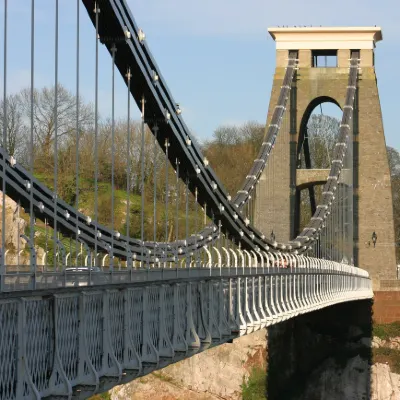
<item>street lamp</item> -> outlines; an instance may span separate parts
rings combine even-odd
[[[272,229],[270,236],[270,240],[273,242],[275,242],[276,237],[273,230]]]
[[[375,231],[374,230],[371,237],[374,247],[375,248],[377,240],[377,235]]]

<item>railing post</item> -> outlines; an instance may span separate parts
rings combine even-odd
[[[185,354],[188,350],[188,346],[186,342],[185,337],[186,332],[183,332],[181,328],[183,320],[181,321],[182,317],[186,319],[187,317],[186,315],[182,315],[181,310],[182,305],[185,309],[187,306],[187,297],[186,295],[187,287],[186,283],[174,283],[173,286],[173,307],[174,311],[173,314],[173,333],[172,346],[174,351],[185,352]],[[184,290],[184,294],[182,297],[181,292],[182,287]],[[185,321],[184,326],[187,326],[187,321]]]
[[[30,254],[30,264],[31,262],[30,269],[32,274],[33,272],[33,276],[32,289],[34,290],[36,289],[37,271],[37,263],[36,265],[37,260],[36,255],[36,251],[34,245],[31,241],[26,235],[22,234],[19,236],[24,239],[27,243],[29,248]],[[4,289],[4,286],[5,272],[3,276],[2,274],[2,289]]]
[[[265,308],[268,314],[267,318],[268,326],[272,324],[273,322],[273,312],[271,311],[270,304],[272,308],[271,297],[271,291],[270,272],[269,274],[270,266],[270,261],[267,252],[263,251],[262,253],[264,254],[267,264],[267,271],[265,276],[263,277],[264,281],[264,300]]]
[[[233,256],[234,261],[234,265],[236,277],[238,274],[238,260],[236,252],[231,248],[229,249]]]
[[[198,313],[198,310],[193,310],[192,305],[192,294],[193,286],[192,288],[193,283],[189,282],[185,283],[186,287],[186,298],[187,306],[186,310],[187,328],[185,334],[186,342],[189,348],[199,348],[201,344],[200,339],[196,330],[193,320],[193,312]]]
[[[242,305],[245,301],[244,293],[242,293],[243,281],[244,278],[242,278],[238,276],[237,279],[237,307],[238,319],[239,323],[240,335],[244,335],[247,331],[247,323],[245,317],[244,319],[243,310],[244,312]]]

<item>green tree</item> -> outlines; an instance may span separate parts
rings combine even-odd
[[[204,144],[204,152],[214,170],[230,194],[234,195],[240,187],[259,152],[265,131],[265,126],[255,122],[249,122],[242,125],[225,125],[218,127],[215,131],[212,139]]]

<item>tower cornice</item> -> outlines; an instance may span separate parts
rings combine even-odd
[[[361,49],[374,49],[377,42],[383,39],[381,27],[283,27],[272,27],[267,30],[276,43],[277,50],[298,50],[302,49],[317,50]]]

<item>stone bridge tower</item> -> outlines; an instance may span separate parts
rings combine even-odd
[[[353,216],[354,258],[355,264],[370,271],[376,290],[381,279],[395,279],[396,272],[395,242],[391,183],[375,69],[374,45],[382,39],[381,29],[376,27],[308,28],[270,28],[269,32],[276,43],[276,66],[268,115],[269,121],[278,97],[290,50],[298,50],[299,68],[294,81],[282,126],[272,156],[259,184],[255,209],[255,221],[262,231],[268,234],[273,230],[277,240],[284,241],[292,239],[298,232],[298,214],[300,198],[300,189],[327,182],[328,170],[301,170],[296,168],[299,151],[303,141],[307,122],[313,109],[320,104],[328,101],[336,104],[342,108],[344,104],[349,70],[349,61],[352,51],[360,51],[360,67],[357,94],[354,107],[353,146],[353,186],[354,190],[353,203]],[[322,61],[328,57],[331,62],[328,67],[319,67],[318,60]],[[372,243],[371,238],[374,230],[378,237],[375,249]]]

